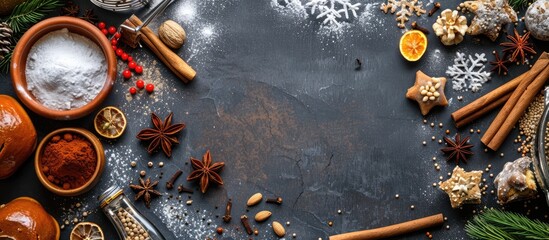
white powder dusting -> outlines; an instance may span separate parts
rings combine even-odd
[[[107,72],[106,59],[101,49],[94,42],[83,36],[68,31],[68,29],[62,29],[47,34],[36,42],[30,51],[26,66],[26,79],[28,88],[37,99],[40,102],[49,108],[59,110],[79,108],[85,105],[94,99],[105,84]]]
[[[353,20],[357,19],[360,12],[363,8],[361,3],[354,3],[348,0],[332,0],[328,1],[320,0],[310,0],[303,3],[299,0],[271,0],[270,4],[273,9],[285,16],[297,19],[296,25],[299,25],[311,16],[321,23],[318,31],[320,35],[332,37],[344,35],[352,25]],[[335,39],[339,39],[339,37],[335,37]]]
[[[286,16],[299,18],[300,19],[304,19],[308,17],[308,15],[305,8],[302,4],[300,0],[272,0],[271,3],[271,7],[272,7],[278,12]]]
[[[188,54],[185,59],[191,66],[198,67],[205,66],[213,59],[210,55],[210,53],[224,51],[219,48],[218,38],[223,32],[223,28],[216,19],[211,19],[208,15],[219,12],[232,2],[227,1],[222,4],[220,3],[215,3],[215,0],[200,1],[196,0],[188,0],[190,1],[181,2],[174,6],[175,11],[171,12],[171,16],[185,28],[187,32],[187,41],[184,47]]]

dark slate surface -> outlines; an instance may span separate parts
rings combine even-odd
[[[436,109],[424,119],[414,103],[403,98],[407,88],[413,84],[416,70],[421,70],[432,76],[442,76],[458,50],[468,54],[483,53],[492,61],[491,51],[502,49],[482,36],[478,42],[469,37],[460,46],[444,47],[431,33],[427,53],[418,63],[407,63],[397,51],[401,30],[396,27],[395,16],[382,14],[378,9],[380,2],[363,2],[371,16],[352,20],[350,26],[341,35],[330,35],[319,30],[321,24],[312,17],[302,18],[276,10],[269,1],[196,1],[177,2],[151,24],[154,29],[164,20],[173,18],[182,23],[188,34],[188,42],[178,53],[197,70],[198,75],[193,83],[186,85],[177,80],[147,49],[128,50],[145,68],[144,80],[157,82],[156,95],[139,94],[138,98],[129,100],[125,94],[134,81],[118,81],[104,105],[117,105],[127,113],[129,125],[124,136],[116,141],[104,141],[109,163],[100,183],[90,192],[74,199],[55,196],[42,187],[34,173],[33,162],[30,158],[12,178],[0,182],[0,202],[7,202],[18,196],[31,196],[37,199],[61,222],[74,217],[71,206],[80,201],[92,214],[85,220],[99,223],[109,239],[116,238],[114,229],[98,209],[97,195],[111,184],[123,185],[128,198],[135,197],[126,183],[137,181],[139,170],[147,170],[152,179],[161,176],[159,189],[167,195],[154,201],[150,210],[140,202],[135,205],[160,228],[168,239],[205,239],[210,236],[225,239],[247,239],[237,218],[242,214],[252,215],[265,208],[273,211],[272,220],[292,223],[287,228],[288,236],[295,232],[299,239],[325,239],[328,235],[383,226],[442,212],[448,219],[444,228],[428,229],[437,239],[467,239],[462,226],[479,210],[486,206],[496,206],[495,195],[486,194],[481,205],[451,209],[447,195],[431,185],[453,169],[455,163],[446,163],[437,143],[431,141],[431,135],[440,140],[447,128],[456,133],[450,118],[450,113],[524,71],[528,66],[512,66],[509,76],[495,76],[479,93],[457,92],[447,85],[448,107]],[[226,185],[220,187],[212,186],[204,196],[196,190],[192,195],[182,194],[182,203],[168,198],[169,194],[179,195],[165,189],[165,181],[179,168],[185,173],[176,183],[197,189],[197,185],[183,180],[190,171],[189,156],[199,158],[207,149],[211,150],[214,161],[225,161],[226,165],[222,175]],[[181,145],[175,147],[172,160],[159,153],[149,156],[145,148],[135,137],[138,131],[150,125],[149,115],[152,110],[164,118],[170,111],[175,112],[174,121],[184,121],[188,127],[180,136]],[[485,130],[496,112],[459,131],[464,135],[471,136],[475,154],[466,165],[460,164],[467,170],[481,170],[492,164],[492,170],[484,175],[490,187],[488,191],[494,189],[489,173],[497,174],[505,163],[518,157],[512,138],[517,135],[515,130],[498,152],[484,153],[478,133],[470,134],[469,128]],[[54,129],[69,126],[83,127],[93,131],[92,115],[73,121],[52,121],[30,113],[41,138]],[[246,210],[245,201],[255,192],[283,196],[284,204],[280,206],[262,205]],[[513,204],[510,208],[525,214],[538,213],[541,218],[548,208],[542,198],[531,202]],[[229,197],[234,201],[233,220],[229,225],[221,222],[224,205]],[[101,19],[113,24],[119,24],[125,16],[94,8]],[[15,96],[9,77],[1,75],[0,93]],[[269,225],[253,223],[260,231],[259,239],[275,239]],[[166,163],[165,168],[148,169],[145,164],[149,161]],[[430,26],[436,18],[424,16],[417,20],[421,25]],[[401,239],[425,239],[423,231],[406,236]],[[218,224],[229,231],[221,237],[213,231]],[[435,171],[431,157],[437,157],[441,170]],[[361,70],[355,70],[355,58],[363,62]],[[63,239],[68,239],[71,225],[62,232]],[[423,123],[423,119],[438,124],[434,129]],[[458,1],[449,1],[442,8],[457,6]],[[188,197],[194,199],[191,207],[183,204]],[[535,42],[540,53],[546,43]],[[135,160],[140,165],[130,169],[129,162]],[[91,7],[89,2],[81,1],[83,9]],[[175,215],[185,216],[188,220],[176,220]],[[457,101],[457,96],[463,96],[463,101]],[[331,228],[327,221],[335,222]]]

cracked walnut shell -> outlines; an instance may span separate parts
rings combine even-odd
[[[440,38],[442,43],[447,46],[456,45],[463,41],[466,32],[468,28],[467,24],[467,20],[465,16],[459,16],[458,11],[454,10],[447,9],[442,11],[436,22],[432,26],[434,30],[436,35]]]

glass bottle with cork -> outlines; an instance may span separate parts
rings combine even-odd
[[[115,227],[115,228],[121,240],[166,240],[160,232],[152,223],[141,214],[124,194],[122,189],[117,186],[111,186],[98,197],[100,203],[100,207]]]

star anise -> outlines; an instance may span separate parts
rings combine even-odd
[[[171,157],[173,144],[178,144],[179,142],[175,135],[181,131],[185,128],[185,124],[182,123],[178,124],[172,124],[173,112],[168,115],[164,122],[154,113],[152,113],[151,116],[154,128],[147,128],[142,130],[138,133],[137,138],[141,140],[147,141],[151,140],[149,146],[147,150],[149,154],[150,154],[160,146],[167,157]]]
[[[138,185],[130,184],[129,186],[132,190],[137,191],[138,191],[135,197],[135,201],[136,201],[143,197],[145,204],[147,208],[150,208],[150,204],[153,196],[158,196],[162,195],[161,193],[155,190],[154,189],[157,184],[158,184],[158,180],[151,183],[151,181],[149,177],[145,182],[141,177],[140,180],[140,185]]]
[[[90,23],[95,25],[95,24],[98,20],[98,18],[96,14],[95,16],[93,9],[86,9],[83,15],[83,16],[80,17],[80,19],[90,22]]]
[[[494,72],[497,70],[498,75],[501,75],[502,71],[504,75],[506,75],[508,71],[508,69],[506,65],[510,63],[510,61],[506,58],[505,54],[503,58],[500,58],[498,52],[494,51],[493,53],[495,57],[495,60],[488,63],[494,67],[490,70],[493,72]]]
[[[458,132],[454,140],[444,137],[445,142],[447,143],[447,147],[442,148],[441,151],[446,154],[449,154],[447,161],[452,160],[457,164],[461,161],[467,164],[467,159],[474,153],[469,150],[474,146],[468,143],[469,138],[471,137],[467,136],[463,140]]]
[[[190,161],[194,170],[187,178],[187,181],[192,181],[200,178],[200,189],[202,193],[205,193],[208,187],[210,180],[220,185],[223,185],[223,181],[221,177],[217,172],[223,168],[225,164],[224,162],[219,162],[212,164],[212,160],[211,155],[209,149],[204,155],[201,161],[197,159],[191,157]]]
[[[66,5],[61,10],[61,15],[66,16],[76,17],[78,14],[80,10],[80,7],[72,2],[73,1],[68,1]]]
[[[508,35],[507,37],[510,41],[502,43],[499,45],[506,47],[503,51],[507,53],[507,52],[511,53],[510,62],[516,62],[518,57],[520,56],[522,65],[525,61],[525,57],[526,53],[536,54],[535,50],[533,49],[533,45],[529,41],[530,32],[526,32],[522,37],[515,28],[514,31],[514,36]]]

